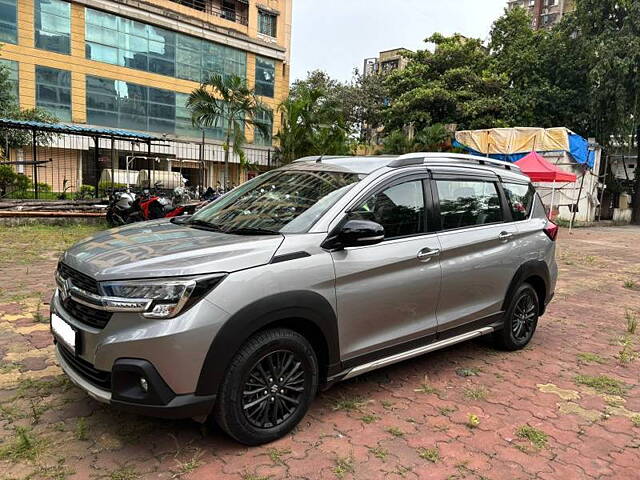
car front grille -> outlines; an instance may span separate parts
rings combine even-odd
[[[73,285],[87,292],[97,295],[99,295],[98,282],[92,278],[84,274],[73,269],[62,263],[59,263],[58,268],[58,274],[64,279],[70,279]]]
[[[63,307],[70,316],[82,323],[95,328],[102,329],[105,327],[111,318],[112,314],[111,312],[95,309],[77,302],[71,298],[67,298],[63,303]]]
[[[111,376],[110,372],[98,370],[90,363],[76,356],[59,342],[58,342],[57,347],[61,356],[64,360],[75,372],[92,385],[105,390],[111,390]]]

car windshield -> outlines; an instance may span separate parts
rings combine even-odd
[[[305,232],[340,198],[360,179],[359,174],[322,171],[285,171],[279,170],[264,174],[233,190],[207,207],[196,213],[189,222],[195,226],[224,232],[249,235],[254,234],[297,233]]]

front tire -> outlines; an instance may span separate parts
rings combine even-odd
[[[301,335],[284,327],[258,332],[244,344],[232,360],[221,386],[214,411],[214,417],[220,427],[235,440],[247,445],[258,445],[273,441],[285,435],[294,428],[306,413],[316,393],[318,386],[318,364],[316,355],[310,343]]]
[[[504,328],[499,331],[494,333],[494,339],[497,347],[510,351],[515,351],[524,348],[532,339],[537,327],[540,309],[538,296],[534,288],[529,283],[523,283],[516,291],[513,296],[505,313]]]

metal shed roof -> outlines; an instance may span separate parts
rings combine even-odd
[[[136,139],[146,141],[159,141],[163,139],[148,134],[113,128],[95,127],[89,127],[84,125],[40,122],[34,121],[26,121],[3,118],[0,118],[0,128],[17,129],[33,129],[64,134],[72,134],[90,136],[112,137],[132,139]]]

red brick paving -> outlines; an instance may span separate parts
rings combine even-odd
[[[10,264],[2,271],[0,310],[0,445],[13,445],[16,427],[27,427],[37,446],[35,459],[0,459],[0,478],[225,479],[470,479],[540,479],[640,479],[640,388],[638,350],[640,331],[632,335],[626,332],[625,311],[640,318],[640,229],[632,227],[577,229],[571,236],[563,229],[559,242],[558,260],[561,272],[556,296],[531,345],[519,353],[496,352],[484,341],[463,344],[344,382],[318,396],[305,420],[288,437],[263,447],[247,448],[232,442],[216,428],[203,427],[191,421],[175,422],[135,417],[98,404],[64,381],[54,361],[46,324],[35,322],[34,312],[45,307],[36,299],[16,300],[15,277],[28,285],[30,293],[47,298],[51,290],[54,261],[48,258],[29,265]],[[575,381],[576,375],[605,376],[622,382],[625,394],[617,397],[600,393]],[[547,440],[537,446],[517,434],[522,426],[530,426]],[[581,354],[598,354],[603,363],[577,358]],[[626,362],[619,358],[625,340],[628,344]],[[469,415],[476,415],[480,424],[471,429]],[[433,455],[430,460],[420,456],[427,448]],[[624,288],[625,281],[635,282],[635,288]]]

